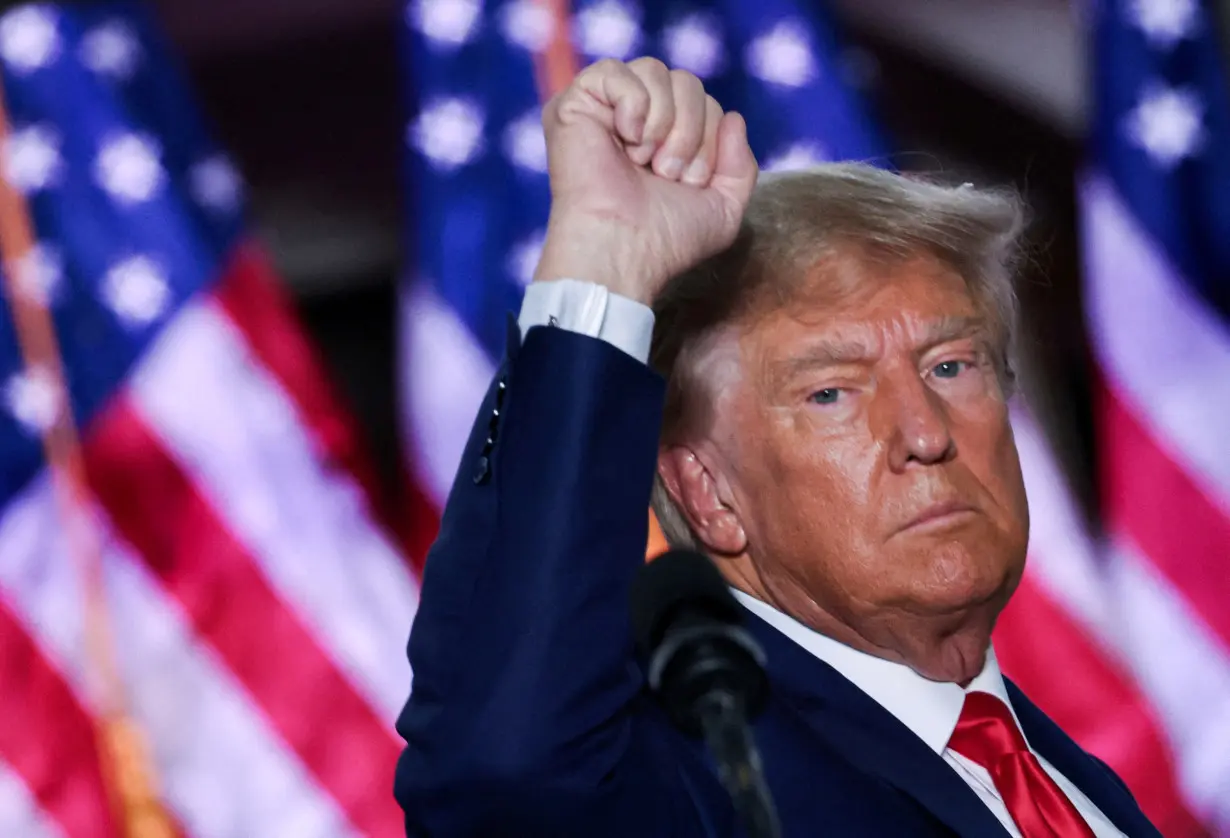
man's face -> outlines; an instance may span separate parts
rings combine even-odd
[[[737,376],[717,397],[712,439],[730,502],[747,539],[746,557],[771,601],[803,621],[854,646],[906,662],[922,674],[940,680],[966,681],[980,670],[994,620],[1019,580],[1024,564],[1028,526],[1026,498],[1004,394],[996,376],[989,330],[962,278],[932,260],[918,259],[885,267],[847,266],[860,274],[839,293],[819,275],[799,299],[737,333]]]

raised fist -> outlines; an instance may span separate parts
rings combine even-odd
[[[747,140],[745,123],[737,113],[725,113],[694,74],[668,68],[657,59],[643,58],[627,63],[606,59],[586,67],[566,90],[549,101],[543,112],[552,196],[551,215],[536,280],[571,278],[603,284],[617,293],[649,304],[666,280],[729,245],[736,234],[759,171]]]

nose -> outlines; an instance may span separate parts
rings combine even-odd
[[[891,468],[898,473],[904,471],[913,464],[931,465],[949,461],[957,455],[956,442],[952,435],[946,406],[941,397],[930,388],[914,372],[910,372],[882,383],[876,398],[875,411],[878,415],[877,435],[885,444]]]

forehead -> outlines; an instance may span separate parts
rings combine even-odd
[[[818,340],[875,346],[882,350],[893,344],[905,348],[938,333],[951,333],[958,326],[979,320],[981,311],[965,280],[956,271],[933,258],[919,257],[891,262],[848,259],[814,268],[787,299],[746,322],[740,342],[763,362],[792,354],[805,344]]]

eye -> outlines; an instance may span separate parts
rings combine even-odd
[[[824,405],[827,404],[832,404],[837,401],[841,391],[837,388],[824,388],[812,394],[810,398],[815,403]]]
[[[933,374],[940,378],[956,378],[963,371],[969,367],[968,362],[955,360],[942,362],[933,368]]]

